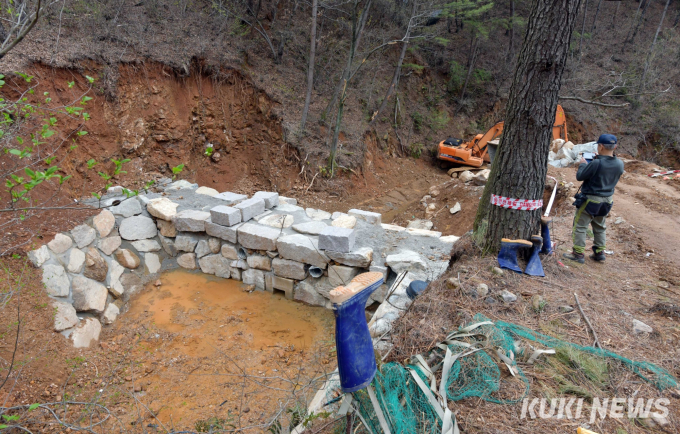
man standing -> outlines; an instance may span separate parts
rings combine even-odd
[[[613,155],[617,145],[617,138],[610,134],[602,134],[598,140],[598,155],[589,163],[582,155],[576,177],[578,181],[583,181],[580,194],[577,193],[575,205],[577,209],[574,220],[572,236],[573,240],[573,252],[563,254],[564,258],[580,263],[585,263],[584,255],[587,229],[590,224],[594,233],[593,253],[590,258],[599,262],[605,262],[606,236],[606,217],[611,209],[613,202],[612,198],[615,191],[615,187],[624,171],[623,162]]]

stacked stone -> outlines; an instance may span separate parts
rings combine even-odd
[[[47,291],[55,300],[57,311],[54,329],[70,336],[75,346],[87,346],[98,339],[102,324],[112,323],[131,294],[140,289],[144,283],[156,278],[159,271],[178,267],[242,281],[260,290],[283,291],[287,298],[330,308],[329,292],[336,287],[347,284],[356,275],[365,271],[381,271],[387,280],[390,269],[396,273],[409,270],[414,278],[435,279],[445,268],[435,272],[428,261],[415,251],[401,249],[395,252],[396,244],[384,249],[377,240],[369,247],[367,239],[398,232],[396,240],[440,238],[441,233],[419,229],[415,232],[397,226],[382,224],[380,214],[356,209],[343,213],[329,213],[322,210],[298,207],[295,199],[280,197],[278,193],[259,191],[251,197],[231,192],[223,192],[178,180],[166,187],[163,193],[127,198],[114,198],[104,201],[104,206],[116,204],[67,234],[57,234],[52,242],[28,254],[35,266],[43,268],[43,279]],[[369,303],[382,303],[388,288],[384,285],[370,298]]]
[[[59,233],[47,244],[29,253],[29,258],[35,266],[43,269],[43,283],[48,294],[54,298],[55,317],[54,330],[70,337],[75,347],[88,347],[92,341],[97,341],[101,330],[101,324],[110,324],[115,321],[122,307],[130,295],[142,287],[143,277],[156,275],[161,270],[161,262],[158,253],[162,248],[155,239],[157,235],[156,223],[144,209],[138,197],[122,199],[119,204],[103,210],[96,216],[66,233]]]

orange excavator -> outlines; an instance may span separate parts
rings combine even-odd
[[[465,142],[461,139],[449,138],[440,142],[438,148],[438,153],[437,157],[440,161],[440,165],[443,169],[451,163],[467,166],[480,167],[485,163],[491,162],[496,149],[499,143],[499,139],[503,131],[504,122],[498,122],[484,134],[478,134],[471,141]],[[566,118],[562,107],[558,104],[557,108],[555,122],[553,128],[553,140],[558,139],[568,140]]]

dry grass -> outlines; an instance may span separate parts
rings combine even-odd
[[[411,354],[427,353],[450,332],[471,320],[478,312],[490,318],[520,325],[550,336],[587,347],[593,344],[593,336],[576,308],[574,293],[578,293],[585,312],[606,349],[636,361],[648,361],[663,367],[676,377],[680,379],[680,365],[675,354],[680,337],[676,321],[680,313],[677,305],[668,301],[673,299],[675,288],[661,288],[650,269],[655,268],[667,270],[670,266],[664,262],[650,263],[644,268],[637,266],[636,260],[622,255],[605,267],[590,263],[585,265],[563,264],[554,256],[543,258],[546,278],[536,278],[507,271],[499,277],[490,271],[497,263],[494,256],[482,256],[468,236],[455,245],[449,270],[420,296],[394,326],[392,340],[395,345],[390,355],[389,360],[403,363]],[[677,432],[679,416],[680,392],[672,390],[661,392],[615,360],[600,358],[569,347],[561,347],[554,356],[543,356],[535,365],[519,364],[530,383],[529,398],[585,398],[586,404],[594,398],[632,397],[643,398],[665,397],[671,399],[668,432]],[[450,406],[456,413],[462,430],[475,433],[528,432],[574,432],[577,426],[588,423],[588,416],[578,421],[520,419],[521,405],[500,405],[473,398],[456,402]],[[597,432],[634,433],[664,431],[648,420],[608,419],[590,425]],[[656,331],[649,335],[635,335],[632,330],[633,317],[653,326]],[[493,397],[510,398],[517,395],[517,386],[502,377],[501,390]],[[498,296],[505,289],[518,295],[518,302],[504,304]],[[489,294],[482,299],[472,294],[480,282],[489,285]],[[560,224],[552,237],[558,243],[569,238]],[[531,299],[538,294],[546,301],[540,310],[533,309]],[[449,278],[460,278],[460,288],[453,289],[446,283]],[[558,307],[568,305],[573,306],[574,312],[563,313]],[[665,281],[674,281],[674,272]],[[631,237],[629,243],[638,243],[637,239]],[[615,246],[620,252],[627,246]],[[501,372],[508,373],[501,363]]]

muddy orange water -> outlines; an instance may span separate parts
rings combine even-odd
[[[204,334],[204,337],[216,334],[221,335],[229,335],[236,332],[255,348],[279,345],[293,345],[298,348],[311,347],[314,342],[322,339],[329,332],[328,327],[332,318],[332,313],[326,309],[307,306],[301,303],[286,300],[281,293],[272,294],[267,292],[257,291],[249,293],[243,290],[244,286],[241,282],[230,279],[222,279],[206,275],[177,270],[165,274],[161,277],[162,287],[149,286],[146,291],[133,300],[128,314],[132,315],[151,314],[151,321],[159,327],[171,332],[177,332],[187,329]],[[191,354],[196,355],[196,350],[202,354],[210,353],[209,339],[197,348],[191,348]]]
[[[271,422],[273,415],[313,396],[323,380],[335,369],[333,313],[329,310],[284,299],[283,294],[255,291],[248,294],[241,282],[184,271],[173,271],[161,275],[161,287],[149,285],[129,301],[129,310],[121,315],[115,325],[112,342],[114,346],[133,330],[139,335],[129,357],[136,362],[125,369],[126,378],[140,388],[139,399],[156,414],[160,421],[190,428],[198,421],[213,417],[229,420],[234,427],[258,431]]]

